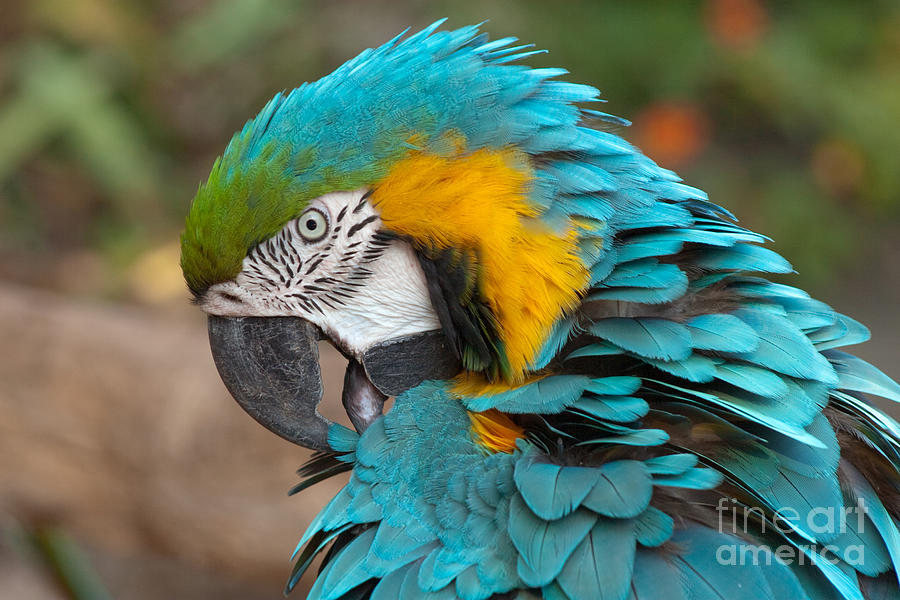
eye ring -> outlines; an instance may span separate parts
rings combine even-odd
[[[319,241],[325,237],[329,230],[328,218],[318,209],[309,209],[300,216],[297,220],[297,231],[304,240],[308,242],[315,242]]]

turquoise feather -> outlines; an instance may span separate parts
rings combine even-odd
[[[594,486],[584,500],[584,505],[602,516],[620,518],[635,517],[646,509],[652,496],[653,483],[648,470],[641,463],[634,461],[615,461],[604,465],[597,469],[600,476]]]
[[[646,547],[654,548],[660,546],[670,539],[674,531],[674,519],[666,513],[653,507],[648,507],[635,521],[635,529],[634,533],[639,544]]]
[[[605,519],[601,518],[578,546],[560,573],[557,580],[560,587],[571,600],[594,600],[598,598],[613,600],[624,600],[629,590],[636,548],[635,525],[631,521],[619,519]]]
[[[520,496],[513,496],[510,508],[509,536],[519,553],[517,572],[523,583],[530,587],[541,587],[556,579],[569,558],[597,521],[597,515],[586,509],[580,509],[558,520],[548,521],[541,519],[532,513]]]
[[[593,324],[588,328],[592,335],[610,342],[636,354],[653,359],[666,360],[683,360],[691,354],[691,335],[685,326],[670,320],[654,318],[607,318]]]
[[[531,463],[519,462],[515,469],[515,479],[518,490],[529,509],[542,519],[550,521],[564,517],[579,507],[594,487],[601,476],[600,470],[581,467],[564,467],[547,463]]]
[[[691,336],[693,347],[700,350],[716,350],[724,352],[754,352],[759,346],[759,336],[753,328],[732,314],[708,314],[695,317],[686,322]]]

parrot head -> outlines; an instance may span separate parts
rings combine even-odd
[[[384,399],[431,379],[467,378],[485,385],[513,385],[537,374],[549,361],[545,347],[562,319],[577,309],[608,239],[607,216],[595,201],[579,202],[609,185],[610,174],[591,166],[591,153],[622,154],[629,146],[619,138],[584,124],[607,116],[574,104],[598,99],[595,88],[555,80],[564,70],[529,68],[509,63],[533,53],[510,38],[490,41],[474,27],[438,32],[439,22],[419,33],[364,52],[321,80],[275,96],[231,141],[194,198],[182,238],[182,269],[197,304],[207,313],[212,350],[220,374],[235,399],[262,424],[287,439],[314,449],[327,448],[328,422],[315,411],[322,394],[316,342],[326,338],[350,360],[342,399],[352,421],[360,431],[380,415]]]

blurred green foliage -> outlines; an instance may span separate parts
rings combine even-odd
[[[157,252],[149,263],[167,265],[191,197],[231,134],[277,91],[323,75],[364,48],[382,42],[407,26],[419,27],[447,14],[450,27],[490,19],[486,27],[494,36],[514,35],[552,51],[529,60],[535,66],[567,66],[571,80],[597,85],[610,102],[606,109],[635,122],[623,134],[756,228],[771,236],[809,284],[823,284],[864,256],[878,236],[896,235],[900,202],[900,6],[895,0],[767,2],[752,0],[606,2],[526,0],[367,1],[229,0],[36,0],[3,5],[0,44],[0,276],[91,294],[133,296],[129,273],[148,252]]]

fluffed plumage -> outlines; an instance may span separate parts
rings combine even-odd
[[[486,599],[543,597],[552,600],[748,599],[900,599],[900,425],[867,401],[866,394],[900,402],[900,386],[866,362],[836,349],[868,338],[866,328],[799,290],[764,278],[792,271],[787,261],[762,245],[766,238],[737,225],[731,215],[611,131],[624,121],[579,105],[599,100],[595,88],[561,81],[562,69],[531,69],[515,63],[532,52],[511,38],[490,41],[474,27],[437,32],[438,25],[365,52],[324,79],[274,99],[231,145],[216,168],[235,180],[250,174],[260,156],[298,166],[290,186],[310,188],[277,216],[281,224],[300,213],[309,195],[370,185],[386,226],[418,252],[442,327],[463,358],[466,371],[454,380],[425,382],[399,395],[392,410],[360,434],[336,424],[329,431],[330,450],[304,472],[315,478],[350,470],[350,481],[316,518],[298,545],[291,590],[317,554],[328,551],[309,599]],[[186,232],[186,274],[195,290],[233,275],[240,265],[199,241],[199,211]],[[423,159],[434,161],[452,183],[437,224],[425,224],[430,194],[413,199],[402,170]],[[464,178],[479,153],[503,162],[513,186],[466,204]],[[246,246],[275,232],[269,224],[238,236]],[[505,265],[498,256],[529,266],[535,285]],[[502,194],[512,194],[501,217],[495,203]],[[255,192],[251,181],[244,195],[227,201],[242,203]],[[489,185],[493,172],[480,179],[469,172],[477,186]],[[203,260],[219,266],[187,272]]]

